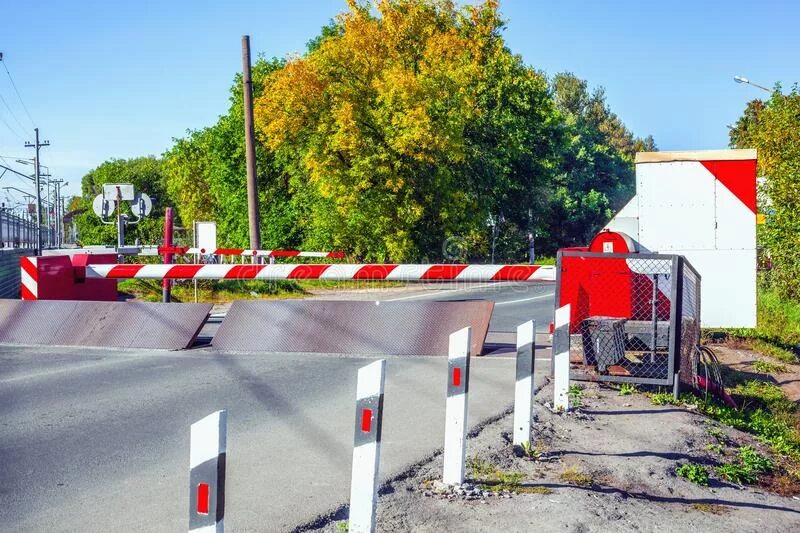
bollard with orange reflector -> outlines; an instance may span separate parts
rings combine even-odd
[[[386,360],[380,360],[359,369],[357,378],[356,405],[349,516],[349,532],[370,533],[375,531],[379,465],[380,457],[385,369]]]
[[[225,475],[226,459],[226,410],[221,410],[210,415],[191,425],[190,437],[189,514],[189,531],[216,532],[223,532]]]
[[[467,327],[450,335],[449,343],[447,397],[446,402],[446,419],[444,453],[443,482],[447,484],[461,484],[464,480],[465,453],[467,430],[467,418],[470,352],[471,334],[471,328]]]

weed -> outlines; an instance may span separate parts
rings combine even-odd
[[[680,405],[683,403],[679,400],[676,400],[671,393],[666,393],[660,392],[650,394],[650,400],[653,405]]]
[[[522,453],[522,456],[531,460],[537,460],[542,456],[542,450],[538,446],[534,446],[528,441],[524,441],[519,447]]]
[[[744,466],[732,463],[726,463],[716,468],[716,471],[719,476],[733,483],[741,485],[755,483],[758,479],[757,474]]]
[[[724,455],[725,448],[722,445],[718,444],[709,444],[704,448],[708,451],[719,455]]]
[[[756,360],[752,365],[753,369],[760,373],[770,374],[773,373],[782,373],[787,372],[787,367],[784,365],[764,360]]]
[[[720,428],[712,425],[707,426],[707,433],[712,437],[719,443],[724,444],[729,441],[727,434]]]
[[[569,386],[568,395],[570,399],[570,402],[573,407],[578,408],[582,406],[583,386],[576,384]]]
[[[592,485],[594,481],[592,477],[584,473],[575,465],[570,465],[560,475],[561,480],[577,486],[588,486]]]
[[[695,503],[690,506],[695,510],[701,512],[719,515],[732,511],[730,507],[716,504],[700,503]]]
[[[480,459],[477,455],[467,459],[467,466],[471,471],[473,479],[477,480],[493,482],[493,484],[499,484],[518,485],[526,476],[520,472],[513,472],[505,471],[488,462]]]
[[[349,522],[350,521],[346,520],[345,521],[337,522],[336,525],[338,531],[346,533],[349,531]]]
[[[800,461],[800,436],[795,429],[800,423],[800,415],[797,404],[787,399],[780,388],[774,385],[758,381],[749,381],[734,388],[731,392],[738,398],[742,405],[739,409],[723,405],[711,396],[700,397],[689,394],[681,395],[682,403],[696,406],[698,411],[721,423],[755,435],[759,440],[769,445],[775,453]]]
[[[755,472],[762,473],[769,473],[773,471],[775,467],[774,462],[769,458],[758,453],[750,446],[744,446],[740,449],[738,454],[743,466]]]
[[[628,383],[621,383],[618,394],[621,396],[631,395],[639,391],[636,386],[632,384]]]
[[[707,486],[709,483],[709,475],[708,470],[704,466],[694,463],[688,463],[679,466],[676,470],[677,475],[689,481],[700,485]]]

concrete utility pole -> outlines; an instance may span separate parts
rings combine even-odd
[[[252,91],[250,46],[249,35],[243,35],[242,41],[243,83],[244,113],[247,178],[248,208],[250,249],[261,249],[258,195],[256,176],[255,144]]]
[[[61,184],[65,182],[63,179],[51,180],[54,185],[55,194],[54,211],[54,217],[55,243],[56,247],[60,247],[63,243],[61,227],[62,224],[61,219]]]
[[[42,248],[41,221],[42,202],[41,198],[40,179],[40,161],[39,152],[41,147],[45,147],[50,145],[49,141],[40,142],[39,137],[39,129],[34,127],[35,135],[35,143],[26,142],[24,146],[35,148],[35,157],[34,161],[35,173],[35,184],[36,206],[37,206],[35,218],[36,230],[36,248],[37,254],[41,254]]]

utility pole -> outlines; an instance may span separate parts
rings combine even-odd
[[[247,184],[249,229],[250,249],[260,249],[261,247],[258,194],[256,175],[255,144],[252,93],[250,44],[249,35],[243,35],[242,41],[243,85],[245,138],[246,150]]]
[[[65,182],[63,179],[51,180],[54,185],[55,192],[54,217],[55,243],[56,247],[61,247],[63,239],[62,240],[61,225],[61,184]]]
[[[41,147],[51,146],[49,141],[40,142],[39,137],[39,129],[34,127],[35,135],[35,143],[26,142],[24,146],[35,148],[35,157],[34,161],[35,171],[35,188],[37,209],[35,218],[36,228],[36,251],[39,256],[42,252],[41,217],[42,205],[40,183],[40,159],[39,152]]]

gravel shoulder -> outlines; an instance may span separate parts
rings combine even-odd
[[[383,488],[378,505],[378,531],[443,531],[637,531],[800,531],[800,499],[769,494],[759,487],[742,488],[712,476],[709,487],[699,486],[675,475],[677,465],[693,461],[713,467],[720,459],[705,447],[715,442],[708,428],[719,427],[735,445],[764,449],[748,435],[715,423],[683,407],[653,405],[643,394],[620,396],[616,390],[590,384],[584,389],[580,411],[564,415],[552,413],[544,404],[552,397],[552,389],[546,385],[537,395],[533,441],[540,458],[535,461],[515,456],[509,438],[511,414],[487,425],[468,440],[468,482],[477,486],[465,485],[458,494],[441,488],[442,457],[438,455]],[[329,532],[341,531],[346,513],[344,509],[316,529]],[[514,479],[514,483],[505,490],[491,481]]]

